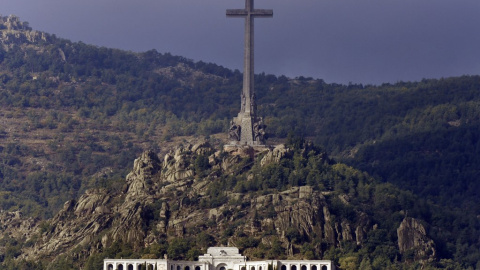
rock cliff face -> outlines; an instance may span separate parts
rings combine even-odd
[[[417,220],[413,218],[406,217],[402,222],[397,230],[398,239],[398,243],[399,249],[401,254],[405,254],[408,252],[412,252],[415,260],[433,260],[436,255],[435,245],[432,239],[427,236],[425,227]]]
[[[268,151],[268,152],[263,158],[261,161],[261,165],[264,166],[268,164],[273,162],[277,162],[277,163],[283,158],[287,156],[292,154],[291,150],[285,147],[286,146],[282,144],[277,146],[272,150]]]
[[[359,246],[363,245],[367,234],[375,228],[368,214],[358,210],[350,213],[348,217],[332,211],[331,201],[336,200],[339,204],[335,208],[350,207],[349,195],[317,190],[310,186],[292,187],[281,192],[273,189],[260,193],[245,193],[223,190],[212,193],[212,184],[240,172],[248,179],[253,179],[251,154],[230,154],[215,150],[207,143],[203,142],[195,145],[184,145],[169,153],[161,160],[153,151],[147,151],[134,161],[133,170],[127,175],[123,189],[114,190],[100,189],[89,190],[77,200],[68,201],[55,217],[45,222],[24,218],[18,213],[0,213],[1,224],[7,224],[9,236],[34,243],[23,248],[19,258],[28,260],[53,259],[62,253],[83,261],[93,254],[100,252],[116,242],[127,243],[136,250],[174,237],[185,237],[203,232],[212,235],[217,243],[243,246],[245,255],[253,257],[257,256],[254,249],[245,244],[245,237],[259,239],[267,247],[279,242],[286,254],[294,258],[298,252],[298,240],[314,243],[312,247],[317,254],[323,254],[328,247],[336,247],[345,242],[351,242]],[[435,255],[434,243],[427,238],[424,227],[414,219],[405,219],[398,230],[399,248],[402,253],[414,249],[419,259]],[[272,163],[277,163],[286,158],[292,158],[292,152],[283,145],[263,153],[259,168]]]
[[[126,178],[126,182],[127,186],[125,202],[135,202],[141,199],[145,199],[151,195],[152,189],[150,188],[151,182],[153,178],[162,168],[161,163],[157,155],[151,151],[145,151],[139,158],[135,159],[134,164],[133,171],[128,174]]]
[[[33,31],[26,22],[22,22],[17,16],[9,15],[11,16],[4,17],[0,16],[0,42],[3,43],[4,49],[8,50],[10,46],[16,43],[20,44],[25,42],[28,43],[35,43],[39,41],[46,41],[49,39],[49,35],[43,32]]]
[[[34,232],[41,232],[41,238],[36,241],[34,245],[25,249],[21,257],[27,259],[38,259],[41,257],[53,257],[76,246],[87,245],[93,242],[94,238],[111,224],[113,217],[113,213],[107,206],[112,198],[105,189],[98,189],[96,190],[89,190],[76,201],[74,200],[66,202],[63,209],[52,219],[45,225],[47,229],[43,231],[39,228],[31,230]]]
[[[27,218],[22,216],[21,212],[8,212],[1,210],[0,213],[0,230],[4,235],[0,235],[0,239],[10,238],[17,239],[24,239],[28,241],[33,239],[36,232],[37,225],[38,221],[32,218]],[[0,255],[5,254],[6,250],[6,245],[0,245]]]

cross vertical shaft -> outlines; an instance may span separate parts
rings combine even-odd
[[[229,9],[226,13],[228,17],[240,17],[245,19],[245,34],[244,57],[244,63],[243,86],[241,98],[241,109],[239,115],[234,119],[230,132],[230,138],[234,137],[242,145],[253,145],[263,143],[264,128],[265,127],[262,122],[262,119],[257,117],[256,112],[254,82],[254,19],[257,17],[273,17],[273,10],[258,9],[254,9],[254,0],[245,0],[245,9]],[[235,128],[234,132],[231,131]],[[259,135],[261,132],[263,135]]]
[[[251,111],[251,99],[254,92],[254,16],[252,16],[254,5],[253,0],[246,0],[245,7],[248,13],[245,19],[245,27],[244,64],[243,89],[243,93],[246,98],[245,106],[244,111],[246,116],[256,112]]]

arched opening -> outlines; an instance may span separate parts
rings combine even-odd
[[[142,265],[140,264],[138,265],[137,266],[137,270],[142,270]]]
[[[242,265],[241,270],[246,270],[246,268],[247,267],[243,266]]]
[[[172,265],[171,264],[170,270],[174,270],[174,266]]]
[[[282,265],[281,268],[281,270],[287,270],[287,266],[286,265]]]
[[[131,264],[129,264],[127,268],[127,270],[134,270],[134,266]]]
[[[113,270],[114,269],[112,264],[109,264],[107,268],[109,270]]]
[[[196,270],[201,270],[200,266],[196,266],[195,269]]]
[[[251,266],[251,269],[249,270],[255,270],[255,266]]]
[[[303,265],[301,266],[301,270],[307,270],[307,266]]]
[[[221,266],[219,270],[226,270],[226,269],[223,265],[222,268]]]
[[[121,264],[117,266],[117,269],[120,270],[124,270],[124,266]]]
[[[321,268],[321,270],[328,270],[328,267],[325,265],[324,264]]]
[[[317,270],[317,266],[316,265],[312,265],[314,266],[311,266],[311,270]]]
[[[262,266],[259,266],[259,270],[262,270]]]
[[[177,270],[181,270],[181,266],[179,264],[177,267]]]
[[[152,264],[149,264],[147,268],[147,270],[154,270],[154,268]]]
[[[184,270],[190,270],[190,267],[189,266],[185,266]]]
[[[297,270],[297,269],[296,265],[292,265],[291,268],[291,270]]]

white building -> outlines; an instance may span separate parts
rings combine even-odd
[[[142,265],[147,266],[146,270],[269,270],[269,265],[271,270],[334,270],[335,268],[331,261],[327,260],[276,260],[254,261],[247,261],[245,256],[241,255],[237,247],[210,247],[204,255],[199,257],[199,261],[177,261],[166,259],[104,259],[104,270],[138,270],[142,269]]]

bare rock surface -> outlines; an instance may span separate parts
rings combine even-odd
[[[293,152],[284,145],[285,144],[281,144],[277,146],[272,150],[269,150],[266,155],[265,155],[261,161],[261,165],[264,166],[268,164],[277,162],[277,163],[283,158],[292,153]]]
[[[185,179],[193,176],[193,170],[190,168],[189,157],[192,151],[192,145],[186,145],[188,146],[178,148],[173,152],[167,154],[164,159],[163,166],[164,171],[163,176],[165,180],[169,182],[173,182]],[[198,151],[198,148],[194,150]]]
[[[397,230],[398,242],[398,246],[401,254],[404,254],[409,251],[413,251],[416,260],[433,260],[436,254],[435,245],[432,239],[430,239],[427,235],[425,227],[417,220],[413,218],[406,217],[402,222]]]
[[[22,213],[18,211],[14,212],[11,212],[0,210],[0,222],[2,231],[11,237],[16,238],[23,238],[30,239],[33,233],[32,230],[38,222],[38,220],[31,218],[27,217],[23,217]]]

